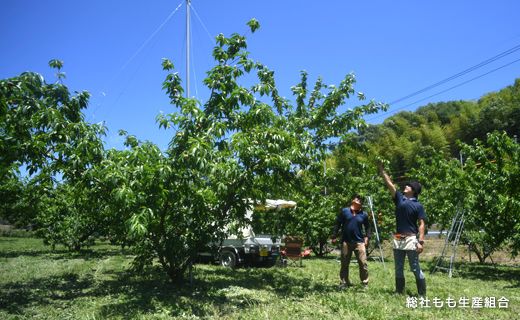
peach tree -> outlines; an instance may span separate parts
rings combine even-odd
[[[460,144],[464,160],[463,167],[457,159],[448,159],[431,149],[429,156],[419,161],[420,167],[414,170],[412,175],[424,182],[425,191],[420,199],[425,205],[430,224],[436,223],[443,229],[449,229],[453,218],[458,210],[465,210],[465,223],[461,239],[477,256],[481,263],[485,262],[494,252],[500,249],[506,249],[513,255],[517,255],[520,247],[519,235],[520,225],[520,204],[519,200],[520,166],[520,147],[518,143],[504,132],[488,133],[486,141],[474,140],[473,144]]]
[[[209,97],[205,103],[185,97],[181,79],[170,60],[163,60],[163,69],[168,72],[163,86],[177,112],[157,117],[160,126],[173,131],[173,136],[165,153],[149,142],[141,142],[129,135],[130,150],[128,155],[104,166],[114,168],[114,179],[121,179],[112,193],[118,200],[120,213],[128,218],[132,240],[138,253],[135,265],[142,268],[157,261],[173,281],[182,279],[199,249],[212,242],[217,243],[226,236],[227,225],[246,223],[244,215],[246,208],[263,199],[285,197],[299,188],[301,171],[316,171],[328,152],[331,141],[340,138],[361,123],[363,114],[376,112],[384,106],[373,102],[342,112],[337,109],[350,97],[356,94],[353,88],[354,78],[350,73],[338,86],[327,86],[319,79],[308,96],[306,81],[306,73],[302,73],[302,82],[292,90],[296,98],[296,106],[291,105],[287,99],[281,97],[275,83],[274,72],[264,65],[249,58],[245,36],[234,34],[229,37],[218,35],[213,53],[216,64],[208,73],[204,83],[209,91]],[[251,20],[248,24],[253,33],[259,26],[256,20]],[[249,86],[241,85],[254,77],[255,83]],[[117,168],[122,168],[122,173],[117,173]]]
[[[64,75],[61,71],[63,64],[60,60],[50,60],[49,65],[57,70],[57,80],[54,84],[46,82],[42,75],[32,72],[24,72],[18,76],[0,81],[0,188],[4,194],[3,212],[8,214],[9,221],[21,224],[35,223],[39,228],[46,241],[53,244],[62,243],[72,248],[80,248],[82,243],[94,233],[96,228],[92,222],[96,216],[95,205],[91,202],[90,189],[91,183],[89,172],[103,157],[103,146],[100,138],[106,130],[102,125],[86,123],[82,112],[88,105],[89,94],[85,91],[73,94],[69,90],[62,82]],[[23,174],[25,181],[21,184],[12,182],[21,179]]]

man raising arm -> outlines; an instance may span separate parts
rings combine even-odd
[[[424,275],[420,268],[419,259],[419,255],[423,250],[424,242],[425,222],[426,216],[422,204],[417,200],[422,188],[420,183],[416,181],[407,182],[402,192],[397,190],[390,177],[385,171],[381,163],[378,165],[380,174],[390,192],[395,205],[396,227],[396,231],[393,242],[395,270],[396,290],[397,293],[403,293],[405,288],[404,265],[405,256],[407,256],[415,276],[418,292],[420,296],[426,296],[426,284]]]

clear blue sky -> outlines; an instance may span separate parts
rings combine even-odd
[[[261,28],[248,38],[250,55],[274,70],[278,87],[283,95],[290,99],[290,87],[299,82],[299,70],[307,70],[312,82],[320,75],[327,84],[337,84],[348,72],[354,72],[357,79],[356,90],[364,92],[369,99],[390,103],[456,74],[510,49],[520,45],[520,0],[476,1],[472,0],[402,1],[349,1],[345,0],[323,1],[286,0],[282,1],[208,0],[192,0],[192,80],[191,93],[204,102],[207,93],[201,84],[205,74],[213,64],[211,53],[214,35],[247,32],[246,22],[253,17],[260,21]],[[0,78],[13,77],[27,70],[42,73],[49,83],[56,80],[47,64],[50,59],[57,58],[64,61],[65,83],[73,91],[88,90],[92,95],[89,108],[85,111],[87,122],[105,122],[109,129],[106,139],[107,147],[122,147],[117,131],[123,129],[143,140],[150,140],[165,148],[173,132],[158,129],[155,118],[158,113],[174,111],[161,87],[165,74],[161,68],[161,58],[166,57],[172,60],[184,79],[185,75],[185,0],[90,0],[86,1],[54,0],[2,0],[0,14]],[[391,106],[390,111],[413,110],[429,102],[478,99],[484,94],[501,89],[520,77],[520,61],[472,81],[468,80],[520,59],[519,50],[456,79]],[[372,123],[381,122],[387,115],[367,118]],[[427,97],[465,82],[469,82],[445,93]],[[357,101],[351,100],[344,108],[356,105]],[[167,20],[181,3],[180,8]]]

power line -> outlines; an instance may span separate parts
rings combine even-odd
[[[422,89],[412,93],[404,97],[398,99],[388,104],[392,105],[429,90],[452,80],[462,76],[466,74],[482,67],[490,63],[502,58],[519,50],[520,50],[520,45],[518,45],[505,51],[497,55],[469,68],[447,78],[433,84]]]
[[[494,69],[490,71],[463,82],[459,84],[439,92],[435,94],[420,100],[418,100],[410,104],[411,105],[425,100],[430,98],[448,91],[461,86],[465,84],[478,79],[494,72],[504,68],[517,62],[520,61],[520,58]]]
[[[451,76],[419,90],[407,95],[392,102],[388,104],[390,106],[410,98],[426,91],[430,90],[443,84],[450,81],[460,77],[468,73],[483,67],[495,61],[511,54],[519,50],[520,50],[520,45],[517,45],[497,55],[483,61],[473,66]],[[460,86],[469,82],[477,79],[492,72],[496,71],[517,61],[516,60],[511,63],[505,65],[496,69],[467,81],[455,86],[425,98],[414,102],[403,107],[377,115],[373,117],[368,118],[367,120],[372,120],[376,119],[380,117],[405,108],[422,101]]]
[[[413,105],[441,94],[456,88],[473,81],[483,77],[504,68],[517,62],[520,61],[520,59],[517,59],[513,61],[492,70],[480,75],[470,79],[461,83],[446,89],[429,96],[415,101],[411,103],[401,107],[394,109],[393,111],[389,111],[372,117],[368,119],[367,120],[367,121],[377,119],[383,116],[385,116],[393,112],[404,109]],[[519,48],[520,50],[520,45]]]
[[[418,100],[414,102],[399,108],[395,109],[394,112],[411,106],[417,103],[431,98],[435,96],[439,95],[448,91],[456,88],[473,81],[483,77],[494,72],[504,68],[517,62],[520,61],[520,58],[513,61],[499,67],[480,75],[475,77],[456,85],[439,92],[422,99]],[[385,113],[372,118],[373,119],[375,119],[381,116],[388,114],[388,112]]]

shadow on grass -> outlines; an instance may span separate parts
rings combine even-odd
[[[193,284],[173,284],[160,270],[146,277],[136,276],[128,272],[105,272],[101,275],[79,275],[72,273],[20,282],[0,285],[0,308],[14,315],[24,314],[24,309],[31,308],[57,307],[66,304],[74,304],[76,299],[88,299],[88,304],[96,304],[99,299],[98,315],[102,318],[115,317],[129,318],[144,313],[155,313],[160,308],[167,311],[169,316],[193,315],[200,317],[206,317],[234,312],[238,308],[246,308],[263,303],[270,299],[294,298],[301,299],[310,294],[331,292],[337,290],[335,286],[321,283],[302,277],[298,268],[253,268],[233,270],[216,267],[195,268],[195,278]]]
[[[0,258],[15,258],[25,256],[30,257],[47,256],[52,259],[52,255],[56,255],[57,257],[61,255],[65,255],[69,253],[67,250],[56,250],[52,251],[49,247],[49,249],[38,249],[16,250],[9,250],[0,252]]]
[[[27,257],[37,257],[41,256],[50,259],[60,260],[61,259],[70,259],[81,258],[85,260],[94,259],[103,259],[112,256],[116,255],[121,254],[121,250],[111,248],[103,249],[97,249],[93,250],[89,249],[85,249],[78,252],[71,251],[66,249],[57,249],[53,250],[49,247],[50,248],[8,250],[0,252],[0,258],[14,258],[26,256]]]
[[[4,284],[0,288],[0,309],[3,309],[12,314],[23,314],[23,309],[31,305],[62,305],[64,301],[75,299],[85,295],[84,291],[92,285],[92,279],[81,279],[75,274],[69,273],[58,276],[38,279],[34,279],[30,281]]]
[[[320,257],[320,256],[312,255],[309,257],[307,257],[303,258],[303,260],[304,264],[306,260],[311,260],[309,261],[316,260],[326,260],[324,261],[333,260],[337,260],[339,257],[339,255],[334,253],[330,253]]]
[[[518,267],[507,266],[495,264],[486,264],[462,262],[457,262],[453,264],[453,269],[455,274],[460,277],[474,280],[493,281],[509,281],[512,283],[505,288],[520,288],[520,268]],[[437,260],[435,259],[428,263],[428,270],[432,270]]]
[[[152,279],[138,279],[127,276],[112,283],[105,283],[104,287],[109,291],[118,291],[122,281],[126,284],[125,294],[129,299],[103,307],[100,315],[104,317],[123,316],[131,316],[137,313],[153,311],[159,305],[167,306],[167,309],[171,310],[169,316],[176,316],[191,315],[199,317],[222,316],[240,309],[248,308],[265,302],[269,299],[281,299],[290,298],[301,299],[310,294],[338,291],[335,286],[314,282],[281,268],[250,268],[234,270],[220,267],[215,267],[196,271],[195,278],[193,284],[185,283],[181,285],[173,284],[166,279],[159,277]]]

